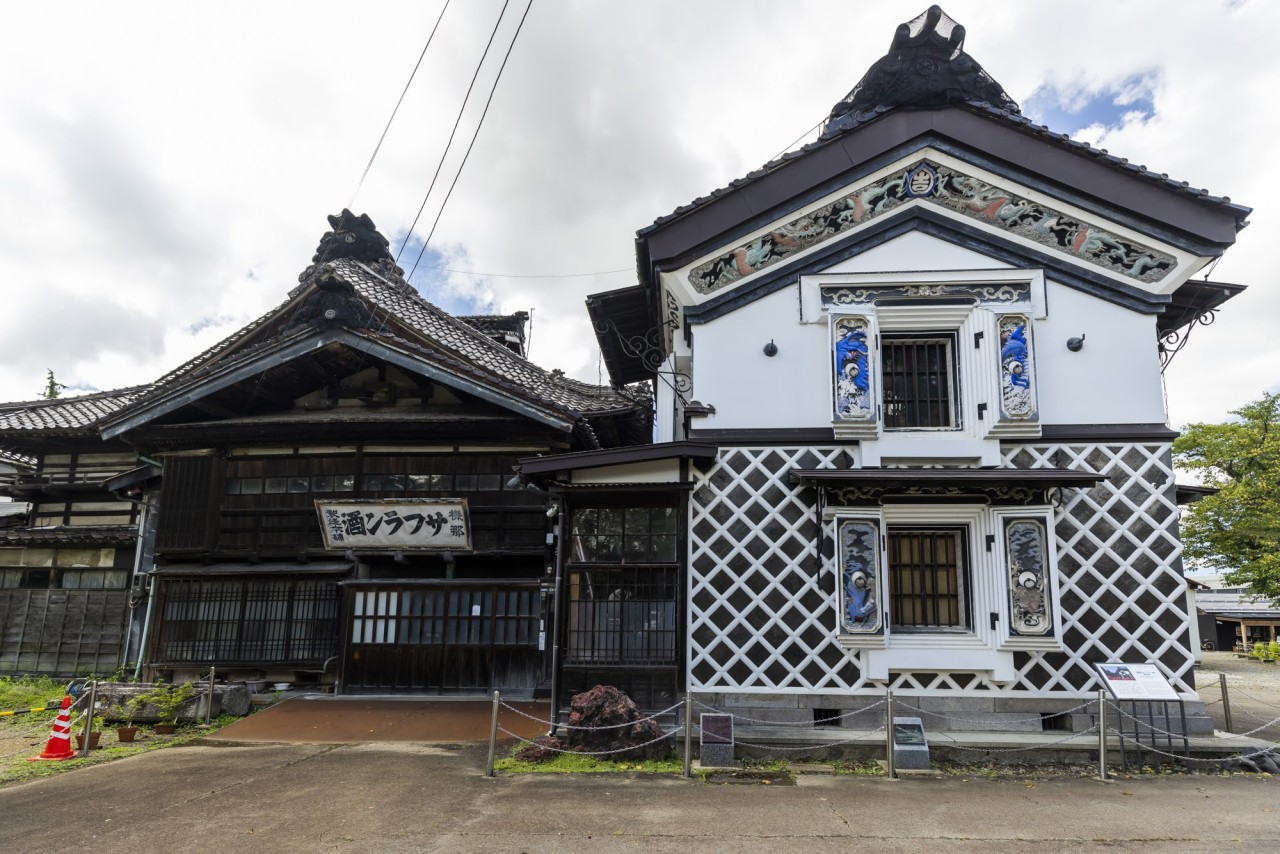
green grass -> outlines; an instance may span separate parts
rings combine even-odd
[[[88,757],[49,762],[27,762],[26,757],[39,753],[39,748],[35,748],[28,754],[0,759],[0,787],[16,783],[53,776],[73,770],[155,750],[183,745],[208,735],[241,718],[231,715],[224,715],[214,719],[208,728],[200,726],[185,726],[172,736],[155,736],[144,741],[127,744],[115,744],[92,751]],[[12,726],[12,723],[0,723],[0,726]],[[105,732],[103,738],[112,737]]]
[[[4,676],[0,678],[0,712],[41,706],[51,700],[61,701],[67,685],[67,680],[47,677],[21,677],[15,678]]]
[[[516,759],[514,755],[495,760],[495,770],[511,773],[630,773],[677,774],[683,773],[683,760],[674,758],[632,761],[611,761],[573,754],[559,754],[546,762],[534,763]]]

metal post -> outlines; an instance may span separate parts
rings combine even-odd
[[[1106,721],[1106,690],[1101,688],[1098,692],[1098,705],[1097,724],[1099,732],[1099,777],[1102,781],[1107,779],[1106,754],[1107,749],[1106,734],[1107,730]]]
[[[893,713],[893,690],[886,688],[886,770],[888,779],[897,779],[894,758],[894,736]]]
[[[684,754],[683,777],[687,779],[691,777],[691,756],[692,734],[692,704],[689,692],[686,690],[685,698],[684,702],[685,706],[684,713]]]
[[[93,719],[96,709],[96,680],[90,680],[88,683],[88,696],[85,715],[85,724],[82,737],[82,743],[79,756],[83,757],[89,756],[90,751],[90,735],[92,731],[92,725]]]
[[[493,777],[494,772],[497,732],[499,714],[500,694],[496,689],[493,693],[493,700],[490,737],[489,738],[488,755],[486,767],[486,776]]]
[[[211,717],[212,705],[214,698],[214,689],[215,667],[211,665],[208,678],[208,691],[206,703],[204,726],[211,726]]]
[[[1225,727],[1228,732],[1234,732],[1234,728],[1228,690],[1226,674],[1221,672],[1219,674],[1219,683],[1221,692]]]

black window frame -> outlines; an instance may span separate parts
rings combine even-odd
[[[941,431],[961,429],[960,388],[957,360],[958,337],[955,330],[881,333],[879,352],[879,375],[882,391],[881,420],[886,431]],[[892,370],[910,348],[920,348],[940,347],[944,363],[941,368],[931,367],[919,368],[914,357],[912,367],[897,371]],[[945,393],[945,398],[919,394],[923,382],[940,375],[944,380],[937,387]],[[903,388],[904,384],[913,385],[915,394],[898,395],[897,390]]]
[[[884,559],[887,571],[888,622],[893,632],[908,634],[970,634],[974,633],[972,565],[968,527],[942,524],[887,524]],[[904,568],[897,559],[900,552],[895,539],[905,535],[952,538],[954,543],[954,565],[947,567],[949,572],[954,573],[954,594],[936,589],[936,577],[931,580],[927,574],[930,570],[924,566]],[[957,622],[907,622],[905,604],[919,598],[920,612],[938,617],[943,600],[954,600]],[[933,563],[935,574],[940,564]]]

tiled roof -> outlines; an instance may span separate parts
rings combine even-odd
[[[594,386],[536,366],[465,321],[452,316],[427,301],[396,275],[378,272],[368,263],[339,257],[328,262],[336,275],[372,304],[380,326],[375,329],[350,329],[351,333],[419,353],[471,379],[572,416],[618,413],[634,409],[639,405],[630,395],[607,387]],[[144,402],[195,382],[205,374],[253,357],[260,350],[311,334],[307,327],[284,327],[289,311],[307,291],[306,285],[293,289],[290,299],[140,391],[134,402]],[[390,317],[400,320],[392,331]]]
[[[1191,187],[1188,182],[1174,180],[1164,173],[1158,173],[1080,141],[1072,140],[1068,134],[1054,132],[1046,126],[1037,124],[1021,114],[981,101],[973,101],[963,104],[967,109],[1020,131],[1101,161],[1112,167],[1126,171],[1140,178],[1203,201],[1237,209],[1242,218],[1250,209],[1232,203],[1229,197],[1213,196],[1208,190]],[[655,227],[664,225],[751,183],[769,173],[814,150],[825,147],[834,139],[877,119],[894,108],[878,107],[874,110],[845,118],[834,132],[821,135],[818,140],[786,153],[728,184],[694,200],[655,220],[652,226],[640,230],[641,235]]]
[[[528,314],[522,311],[507,315],[455,315],[456,319],[486,334],[491,336],[501,332],[522,332],[525,323],[528,319]]]
[[[48,433],[92,433],[96,424],[104,418],[124,408],[140,397],[147,387],[139,386],[129,388],[99,392],[80,396],[23,402],[0,404],[0,431],[38,431]]]
[[[132,545],[137,539],[137,528],[133,525],[100,525],[98,526],[73,526],[27,527],[7,529],[0,529],[0,544],[11,545],[82,545],[115,546]]]

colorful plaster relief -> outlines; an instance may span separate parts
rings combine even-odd
[[[857,190],[691,270],[688,281],[699,293],[710,293],[841,234],[917,198],[1028,239],[1044,247],[1138,281],[1158,282],[1177,264],[1174,257],[952,169],[923,160]]]
[[[866,318],[853,316],[837,316],[833,320],[834,352],[835,416],[837,420],[857,421],[871,420],[874,416],[871,376],[871,354],[868,341],[869,325]]]
[[[1005,524],[1006,551],[1009,563],[1010,617],[1012,634],[1027,636],[1044,636],[1052,633],[1049,597],[1047,551],[1045,528],[1039,520],[1008,520]]]
[[[1028,420],[1036,418],[1037,412],[1033,370],[1030,349],[1030,323],[1028,317],[1021,315],[1003,315],[998,320],[1000,343],[1001,416],[1006,420]]]
[[[1023,283],[994,285],[923,284],[850,286],[825,286],[820,289],[821,302],[826,307],[846,305],[867,305],[890,299],[942,298],[953,299],[971,299],[977,305],[992,305],[1030,302],[1030,285]]]
[[[841,630],[849,634],[882,634],[883,628],[877,578],[878,554],[878,529],[874,522],[867,521],[845,521],[839,524],[838,534],[841,592]]]

